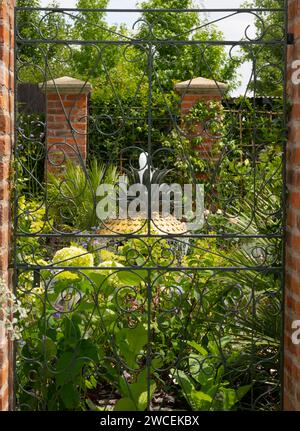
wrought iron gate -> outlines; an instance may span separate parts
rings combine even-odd
[[[18,409],[41,410],[75,409],[160,410],[184,409],[207,410],[248,409],[276,409],[280,400],[281,324],[283,280],[284,180],[286,125],[285,76],[286,36],[286,7],[277,9],[187,10],[89,10],[16,8],[16,90],[21,95],[21,83],[42,84],[45,112],[29,112],[16,100],[15,184],[14,226],[15,238],[14,263],[17,295],[28,315],[21,320],[21,339],[17,342],[16,375],[16,395]],[[155,213],[151,209],[153,183],[204,184],[203,223],[191,230],[187,227],[188,219],[175,217],[175,191],[169,193],[171,213],[160,217],[161,200]],[[148,203],[138,217],[97,219],[98,186],[105,183],[113,186],[120,203],[122,188],[138,182],[146,186]],[[235,68],[242,58],[250,64],[249,80],[243,98],[230,97]],[[87,116],[87,131],[78,128],[84,117],[72,124],[71,115],[90,80],[94,88]],[[84,83],[67,105],[55,78],[75,73]],[[131,32],[106,24],[100,18],[104,14],[139,14]],[[224,40],[211,28],[215,22],[232,22],[243,30],[240,40]],[[50,123],[66,122],[68,126],[57,143],[52,140]],[[86,162],[79,143],[82,136],[87,137],[88,153]],[[60,107],[65,118],[48,118]],[[205,85],[215,90],[208,98],[203,93]],[[56,97],[48,99],[49,85]],[[134,198],[127,196],[125,203],[131,205]],[[123,183],[118,183],[118,174],[122,175]],[[211,81],[194,80],[198,76]],[[228,89],[221,83],[227,78]]]

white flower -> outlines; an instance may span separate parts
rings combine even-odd
[[[21,319],[27,318],[28,315],[26,310],[22,306],[20,301],[16,299],[15,295],[3,281],[4,280],[0,279],[0,309],[2,312],[1,314],[0,327],[4,327],[7,334],[13,340],[19,339],[21,336],[21,331],[18,325],[19,320]],[[16,314],[18,317],[17,319]]]

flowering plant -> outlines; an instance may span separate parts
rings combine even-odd
[[[18,324],[18,322],[27,318],[27,314],[26,310],[22,306],[21,302],[15,298],[16,297],[12,291],[2,279],[0,279],[0,329],[4,328],[5,333],[13,340],[20,339],[21,337],[21,328]]]
[[[63,266],[69,266],[92,267],[94,264],[94,259],[92,254],[88,253],[86,249],[77,245],[72,245],[69,247],[65,247],[61,249],[56,252],[53,258],[53,262],[58,264],[62,261]]]

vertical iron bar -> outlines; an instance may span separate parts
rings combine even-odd
[[[287,163],[286,156],[287,141],[288,137],[287,130],[288,118],[287,95],[287,67],[288,45],[287,34],[288,36],[288,1],[284,0],[284,42],[285,40],[283,56],[283,115],[282,146],[283,144],[282,153],[282,178],[283,182],[282,191],[282,246],[282,264],[281,287],[281,293],[282,297],[281,300],[282,308],[281,312],[282,318],[280,348],[280,398],[281,410],[283,410],[284,404],[284,361],[285,343],[284,339],[285,321],[285,288],[286,266],[286,242],[287,234],[286,229],[287,225],[286,204],[287,195],[286,184],[286,170],[287,172],[286,163]]]
[[[257,180],[256,176],[257,172],[256,166],[257,154],[256,155],[257,147],[256,149],[257,141],[257,127],[256,102],[257,80],[257,62],[256,56],[253,60],[253,115],[252,119],[253,123],[252,137],[251,141],[252,145],[252,153],[253,161],[252,159],[253,179],[253,205],[252,212],[255,218],[257,203]],[[253,383],[254,377],[254,367],[255,347],[254,328],[252,328],[251,333],[251,353],[250,370],[251,380]],[[252,281],[251,292],[251,307],[252,321],[255,321],[256,308],[255,305],[255,289]],[[254,395],[253,384],[251,390],[251,410],[254,410]]]
[[[153,122],[152,113],[152,91],[153,69],[153,48],[151,43],[149,43],[148,50],[148,116],[147,120],[148,126],[148,139],[147,150],[148,154],[147,163],[148,163],[147,167],[148,171],[147,180],[147,189],[148,193],[147,197],[148,201],[147,216],[147,231],[149,238],[151,235],[151,220],[152,216],[151,199],[151,180],[150,173],[151,175],[152,157],[152,126]],[[152,298],[151,285],[151,272],[152,271],[148,270],[147,275],[147,335],[148,339],[147,348],[147,410],[150,410],[151,395],[150,391],[151,371],[151,307]],[[150,254],[152,252],[149,250]]]
[[[153,47],[150,41],[148,48],[148,116],[147,120],[148,132],[148,137],[147,150],[148,154],[147,163],[147,168],[148,172],[147,179],[148,203],[147,214],[147,232],[150,237],[151,233],[151,180],[150,175],[152,163],[152,127],[153,123],[152,112],[152,98],[153,94],[152,92],[153,70]]]
[[[147,408],[148,412],[150,410],[151,394],[151,389],[150,385],[151,379],[151,357],[152,353],[151,344],[151,311],[152,307],[151,306],[152,299],[151,282],[151,270],[148,270],[147,273],[147,336],[148,340],[147,345],[147,356],[146,360],[147,372]]]

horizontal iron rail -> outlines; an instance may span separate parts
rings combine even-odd
[[[26,270],[65,270],[69,271],[74,270],[83,270],[81,271],[90,270],[113,270],[114,272],[127,271],[137,271],[141,270],[146,271],[180,271],[208,271],[217,270],[230,272],[231,271],[246,271],[273,272],[277,272],[282,271],[283,268],[280,266],[275,267],[265,266],[239,266],[223,267],[217,266],[197,267],[193,267],[165,266],[155,266],[151,267],[143,266],[127,266],[121,267],[103,266],[99,267],[95,266],[88,267],[76,266],[71,266],[47,265],[43,266],[39,265],[34,265],[16,264],[14,268]]]
[[[101,234],[96,234],[82,233],[78,234],[73,232],[63,233],[65,232],[43,234],[37,233],[26,233],[16,232],[16,237],[33,237],[44,238],[58,237],[60,238],[67,237],[82,238],[80,237],[99,238],[120,239],[120,240],[128,238],[138,239],[141,238],[153,238],[172,239],[180,238],[184,239],[191,238],[230,238],[247,239],[264,238],[268,239],[273,238],[283,238],[283,233],[273,234],[242,234],[240,233],[236,234],[232,233],[212,234],[180,234],[176,233],[160,234],[137,234],[131,233],[125,234],[121,233]]]
[[[170,39],[160,40],[156,39],[134,40],[85,40],[63,39],[59,40],[45,39],[26,39],[16,38],[16,42],[22,44],[57,44],[80,45],[97,45],[95,44],[104,45],[142,45],[146,43],[154,45],[188,45],[186,46],[195,45],[200,45],[223,46],[221,45],[234,46],[260,45],[267,46],[286,46],[286,40],[241,40],[234,40],[226,41],[222,40],[218,41],[208,40],[184,40],[186,41]]]
[[[98,12],[125,13],[123,12],[132,13],[144,13],[148,12],[153,13],[172,12],[176,13],[181,12],[187,13],[204,12],[214,13],[227,12],[237,12],[235,11],[244,12],[285,12],[285,8],[190,8],[186,9],[178,8],[171,8],[167,9],[161,8],[135,9],[137,8],[129,9],[116,9],[94,8],[68,8],[34,7],[21,7],[16,6],[14,10],[21,11],[30,11],[61,12],[65,11],[80,12]]]

